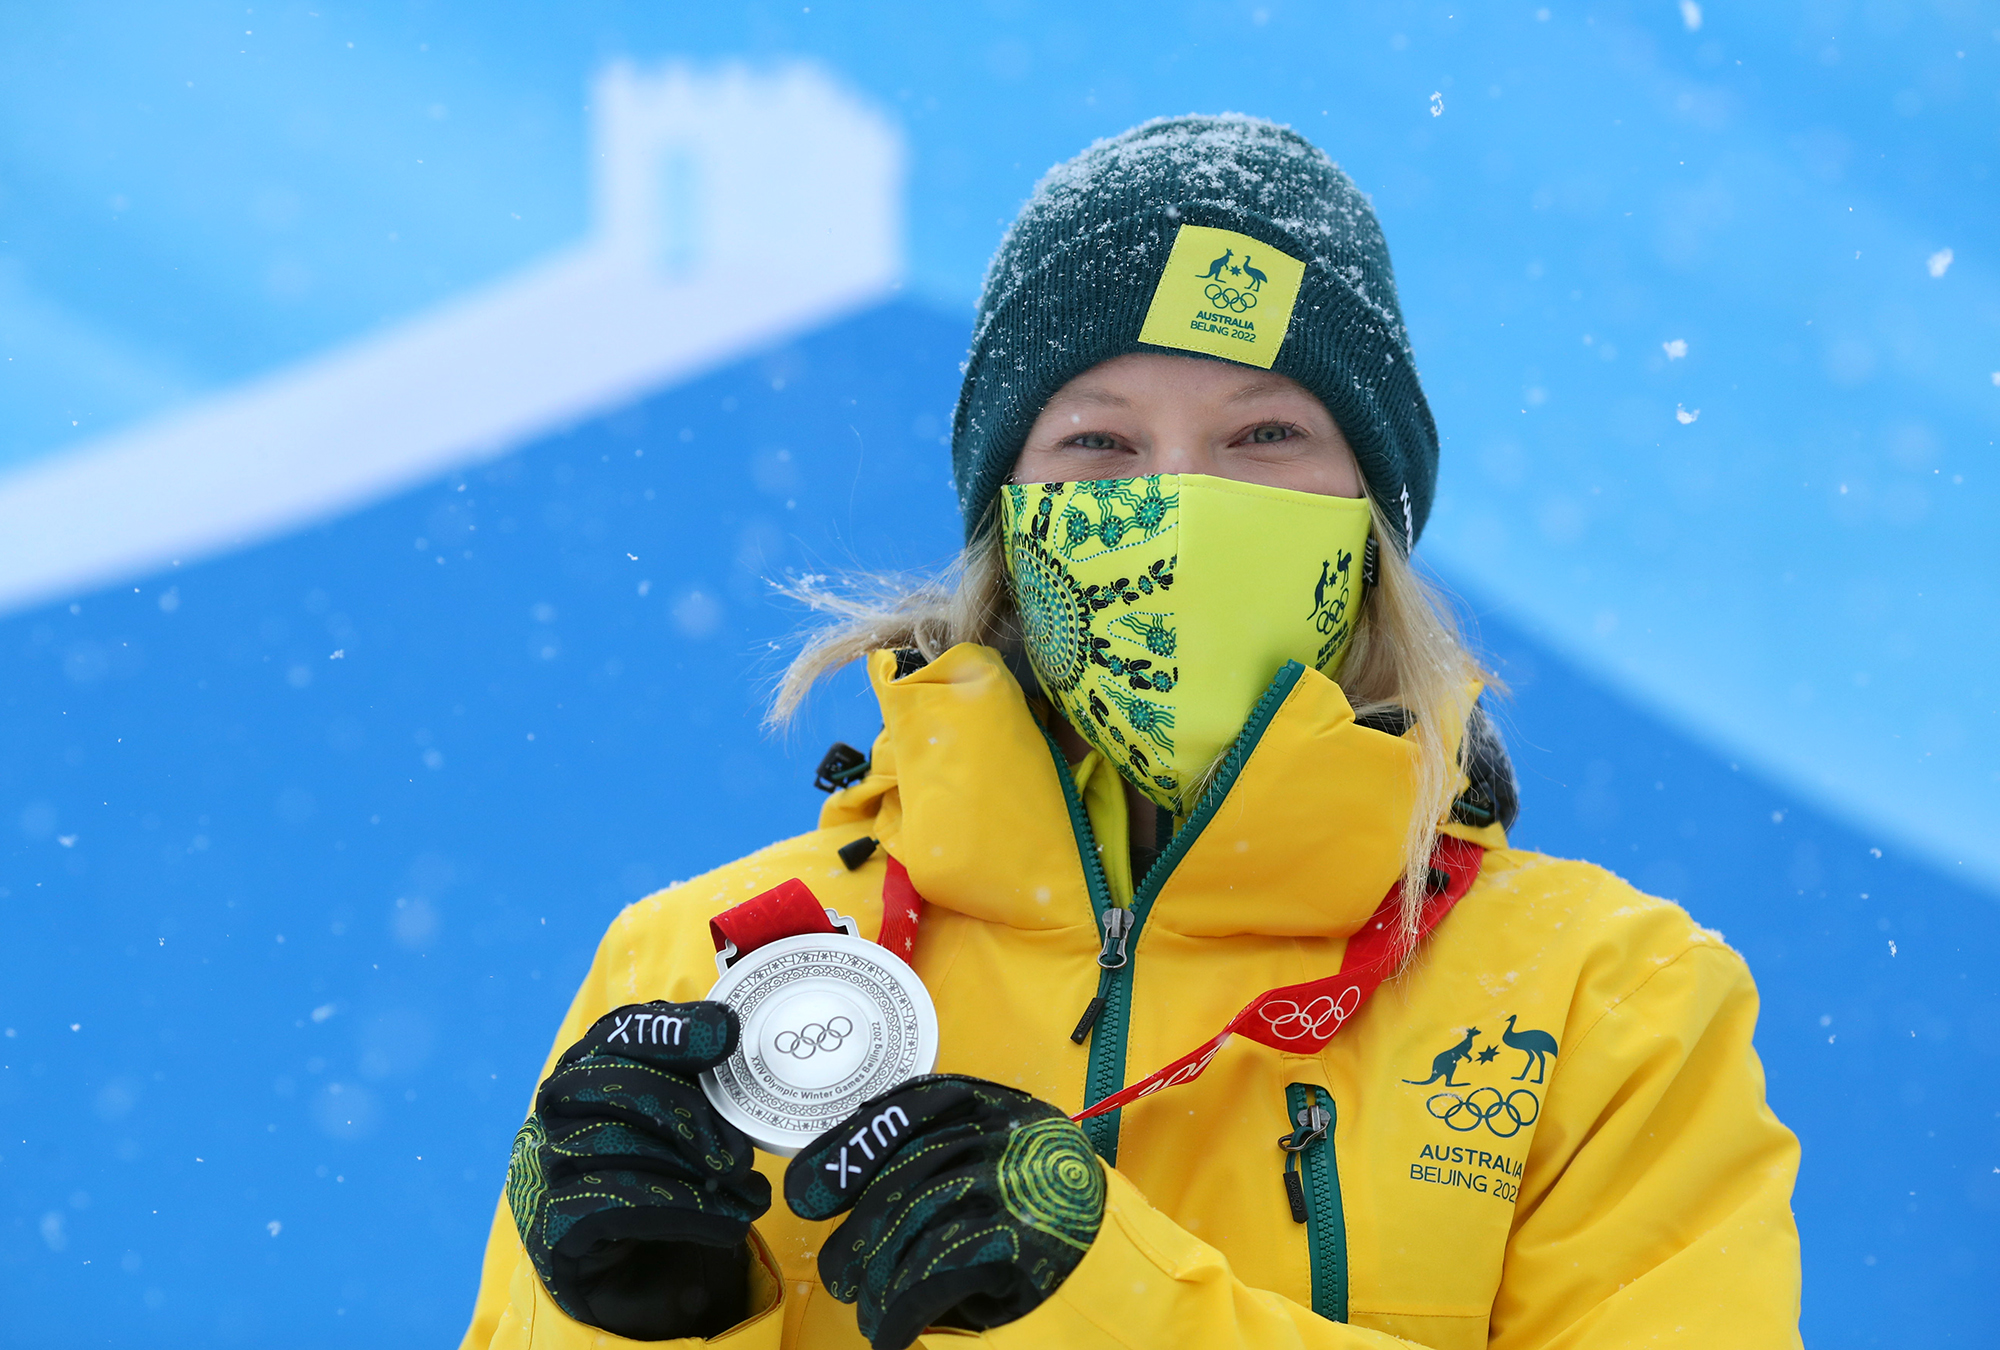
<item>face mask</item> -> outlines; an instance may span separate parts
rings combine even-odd
[[[1235,738],[1278,670],[1291,659],[1333,675],[1351,640],[1362,592],[1361,567],[1372,519],[1366,499],[1325,496],[1198,475],[1158,475],[1141,478],[1049,484],[1008,484],[1001,498],[1004,555],[1031,663],[1044,689],[1078,731],[1152,801],[1183,817],[1204,774]]]

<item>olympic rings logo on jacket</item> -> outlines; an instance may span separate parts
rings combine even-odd
[[[1540,1102],[1535,1093],[1526,1088],[1517,1088],[1503,1097],[1499,1089],[1483,1085],[1469,1093],[1443,1092],[1434,1095],[1426,1101],[1427,1112],[1456,1132],[1470,1132],[1483,1125],[1498,1138],[1509,1138],[1538,1119]]]

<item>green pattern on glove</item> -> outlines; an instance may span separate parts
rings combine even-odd
[[[1096,1157],[1082,1131],[1067,1118],[1036,1121],[1013,1132],[997,1169],[1000,1192],[1007,1211],[1022,1223],[1083,1251],[1088,1249],[1101,1222],[1105,1198],[1104,1178]]]
[[[1104,1171],[1082,1132],[1056,1108],[1016,1089],[965,1076],[935,1075],[912,1081],[872,1101],[800,1153],[786,1171],[786,1201],[801,1218],[821,1220],[852,1211],[823,1245],[818,1262],[824,1286],[837,1300],[857,1304],[857,1324],[876,1350],[903,1350],[929,1325],[982,1329],[1017,1320],[1045,1301],[1079,1263],[1101,1225],[1105,1201]]]
[[[529,1241],[529,1234],[542,1209],[549,1188],[540,1153],[546,1142],[546,1133],[539,1113],[531,1114],[514,1139],[504,1193],[508,1206],[524,1245]]]
[[[652,1004],[624,1007],[599,1020],[560,1060],[538,1091],[535,1111],[516,1135],[505,1192],[523,1246],[554,1301],[573,1319],[612,1329],[592,1307],[620,1252],[649,1246],[648,1261],[660,1262],[665,1243],[742,1252],[751,1222],[770,1208],[770,1183],[754,1170],[754,1148],[743,1134],[714,1111],[694,1076],[732,1053],[738,1033],[734,1013],[719,1003]],[[698,1306],[699,1315],[674,1334],[715,1334],[734,1322],[740,1291],[673,1288],[674,1267],[713,1283],[715,1271],[740,1267],[699,1254],[669,1265],[659,1284],[672,1312]]]

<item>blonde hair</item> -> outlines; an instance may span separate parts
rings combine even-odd
[[[1392,544],[1379,548],[1378,580],[1365,599],[1352,643],[1340,667],[1338,680],[1360,719],[1377,714],[1411,723],[1404,736],[1414,748],[1415,803],[1403,843],[1403,900],[1399,924],[1406,952],[1413,943],[1439,827],[1456,793],[1460,770],[1452,755],[1467,711],[1462,702],[1472,681],[1495,682],[1468,649],[1440,592]],[[777,583],[779,590],[833,620],[811,633],[779,679],[766,721],[774,729],[789,724],[818,680],[878,649],[916,648],[927,660],[964,641],[1009,650],[1020,646],[1018,624],[1004,569],[999,531],[990,517],[976,539],[943,574],[931,578],[867,574],[845,578],[837,588],[814,581]],[[1395,539],[1394,529],[1370,497],[1376,540]]]

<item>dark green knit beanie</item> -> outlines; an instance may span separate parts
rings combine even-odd
[[[1386,242],[1366,197],[1326,155],[1294,131],[1260,119],[1230,115],[1159,119],[1094,145],[1044,176],[996,253],[987,272],[953,429],[954,475],[968,538],[975,536],[1045,402],[1073,377],[1113,357],[1148,349],[1237,360],[1288,375],[1321,399],[1353,447],[1371,494],[1398,528],[1405,553],[1422,531],[1432,500],[1439,444],[1400,313]]]

